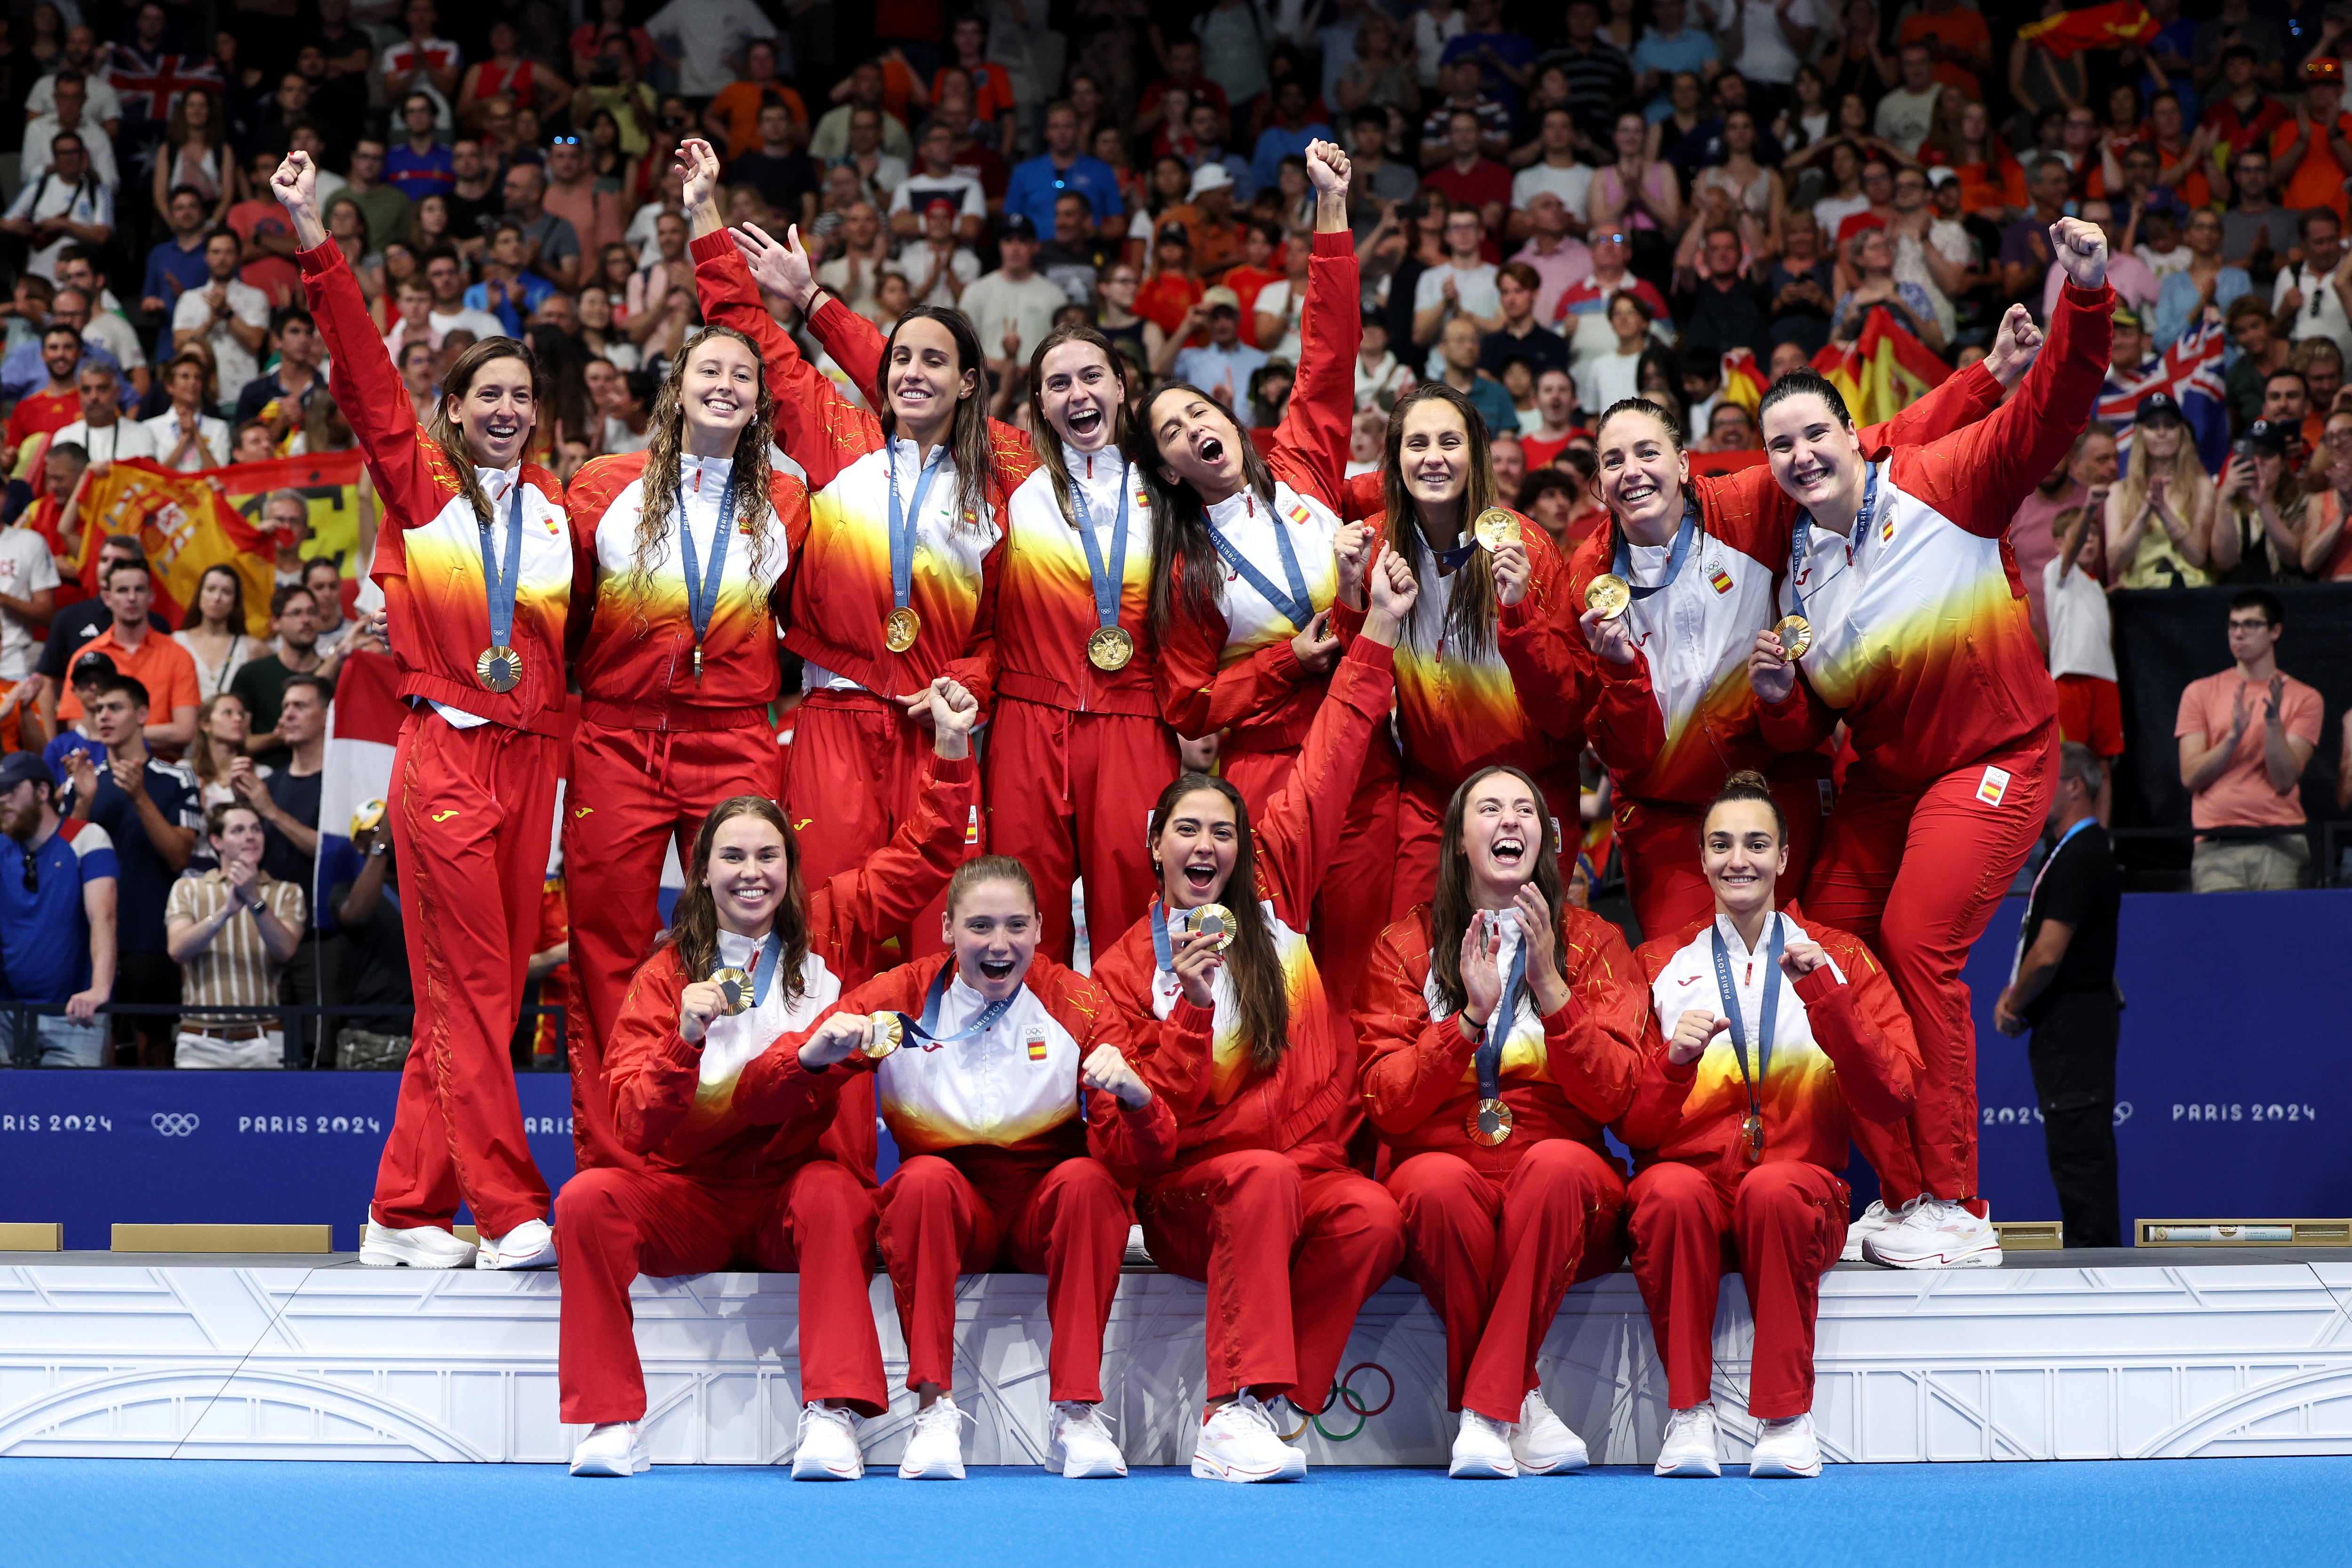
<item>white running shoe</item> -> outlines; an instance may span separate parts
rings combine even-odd
[[[1283,1442],[1266,1406],[1245,1390],[1202,1422],[1191,1467],[1192,1477],[1241,1483],[1302,1479],[1307,1471],[1304,1450]]]
[[[1518,1421],[1512,1432],[1511,1448],[1521,1475],[1543,1475],[1578,1471],[1586,1468],[1591,1461],[1585,1442],[1550,1410],[1538,1389],[1530,1389],[1525,1396]]]
[[[951,1395],[942,1394],[931,1405],[918,1411],[898,1472],[900,1479],[964,1479],[966,1472],[961,1449],[961,1422],[963,1418]]]
[[[1870,1237],[1898,1222],[1908,1211],[1908,1206],[1891,1211],[1883,1200],[1874,1199],[1862,1215],[1850,1224],[1840,1261],[1857,1262],[1864,1259],[1864,1243]]]
[[[573,1477],[625,1478],[651,1468],[651,1460],[641,1440],[639,1423],[633,1421],[597,1424],[578,1442],[570,1464],[570,1472]]]
[[[1864,1240],[1864,1257],[1873,1263],[1898,1268],[1996,1268],[2003,1263],[2000,1239],[1990,1220],[1972,1214],[1958,1201],[1926,1197],[1903,1219]]]
[[[862,1479],[865,1467],[857,1431],[858,1416],[850,1410],[826,1407],[822,1402],[811,1401],[804,1405],[791,1469],[793,1480],[844,1481]]]
[[[440,1226],[395,1227],[382,1225],[370,1218],[365,1226],[358,1257],[363,1265],[381,1268],[404,1267],[442,1269],[465,1268],[475,1259],[476,1247]]]
[[[1046,1468],[1057,1468],[1065,1479],[1122,1478],[1127,1475],[1127,1465],[1097,1406],[1090,1403],[1057,1402],[1054,1406]]]
[[[1460,1414],[1457,1434],[1453,1443],[1448,1474],[1451,1479],[1517,1479],[1518,1471],[1510,1443],[1511,1426],[1465,1407]]]
[[[1128,1232],[1122,1260],[1124,1267],[1154,1267],[1140,1224],[1131,1224]]]
[[[1658,1477],[1699,1478],[1718,1478],[1721,1472],[1717,1427],[1712,1402],[1704,1402],[1688,1409],[1672,1411],[1654,1472]]]
[[[525,1270],[555,1268],[557,1258],[552,1229],[544,1220],[533,1219],[521,1223],[501,1237],[482,1237],[474,1261],[478,1270]]]
[[[1790,1418],[1767,1420],[1753,1447],[1749,1469],[1750,1478],[1806,1479],[1819,1477],[1822,1467],[1822,1456],[1809,1412]]]

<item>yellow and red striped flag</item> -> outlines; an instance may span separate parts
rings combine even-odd
[[[2117,48],[2147,42],[2160,31],[2159,25],[2139,0],[2114,0],[2108,4],[2065,12],[2020,26],[2017,37],[2036,44],[2062,60],[2089,49]]]
[[[1812,367],[1837,386],[1857,427],[1885,421],[1939,384],[1950,374],[1950,368],[1907,331],[1889,321],[1885,312],[1872,311],[1857,342],[1846,345],[1830,344],[1813,358]]]

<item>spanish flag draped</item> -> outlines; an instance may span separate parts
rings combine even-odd
[[[1756,363],[1751,351],[1746,348],[1734,348],[1721,354],[1720,370],[1721,395],[1726,401],[1737,404],[1755,415],[1768,386],[1767,377]]]
[[[1951,374],[1948,366],[1907,331],[1889,321],[1885,311],[1871,311],[1858,341],[1847,345],[1831,344],[1814,357],[1813,368],[1838,387],[1856,427],[1885,421],[1942,383]]]
[[[2061,60],[2085,50],[2120,47],[2146,43],[2162,29],[2139,0],[2115,0],[2108,4],[2063,13],[2020,26],[2017,37],[2038,45]]]

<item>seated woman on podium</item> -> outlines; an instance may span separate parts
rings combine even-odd
[[[562,1420],[592,1427],[574,1449],[573,1475],[628,1477],[650,1464],[639,1428],[647,1400],[632,1331],[629,1285],[639,1274],[667,1277],[741,1266],[799,1272],[799,1349],[804,1405],[793,1472],[796,1479],[854,1479],[863,1471],[854,1420],[886,1409],[888,1397],[866,1286],[876,1220],[874,1106],[867,1077],[828,1069],[846,1053],[836,1042],[802,1041],[802,1033],[876,968],[884,943],[945,886],[961,855],[978,780],[969,742],[979,707],[971,694],[942,676],[927,691],[934,749],[917,813],[864,864],[804,892],[797,837],[773,801],[737,795],[715,806],[698,830],[667,938],[630,983],[604,1059],[612,1122],[620,1144],[644,1166],[583,1169],[556,1199],[561,1286],[559,1365]]]
[[[1701,826],[1701,867],[1715,897],[1712,914],[1645,943],[1637,955],[1665,1044],[1652,1054],[1618,1134],[1636,1153],[1630,1225],[1633,1267],[1667,1373],[1670,1413],[1656,1475],[1716,1478],[1721,1468],[1711,1394],[1715,1316],[1727,1240],[1733,1244],[1755,1321],[1748,1412],[1759,1421],[1750,1477],[1817,1477],[1822,1461],[1811,1418],[1819,1278],[1840,1258],[1851,1196],[1836,1172],[1847,1163],[1851,1116],[1897,1125],[1910,1109],[1920,1060],[1910,1025],[1888,975],[1860,940],[1776,906],[1777,882],[1789,865],[1788,827],[1765,776],[1746,770],[1727,777]]]

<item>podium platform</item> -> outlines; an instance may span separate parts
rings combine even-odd
[[[317,1258],[55,1253],[0,1260],[0,1455],[557,1463],[577,1434],[558,1421],[556,1275],[367,1269],[347,1254]],[[2352,1454],[2352,1253],[2273,1249],[2221,1254],[2120,1250],[2017,1255],[2001,1269],[1903,1272],[1843,1265],[1822,1281],[1816,1419],[1830,1459],[1867,1462]],[[789,1457],[799,1411],[795,1276],[734,1273],[638,1282],[634,1294],[656,1463],[766,1464]],[[1442,1466],[1454,1427],[1444,1409],[1442,1331],[1415,1286],[1399,1280],[1367,1303],[1344,1364],[1362,1416],[1337,1407],[1304,1440],[1318,1464]],[[1665,1415],[1664,1376],[1633,1279],[1621,1272],[1571,1290],[1539,1357],[1546,1396],[1604,1463],[1649,1462]],[[1106,1342],[1106,1405],[1131,1465],[1184,1464],[1202,1397],[1202,1291],[1192,1283],[1145,1268],[1124,1275]],[[1043,1280],[1003,1275],[966,1277],[960,1290],[956,1394],[974,1418],[966,1450],[974,1464],[1038,1463],[1047,1431]],[[1743,1412],[1750,1323],[1737,1278],[1727,1280],[1717,1325],[1716,1388],[1729,1463],[1744,1462],[1753,1426]],[[914,1410],[906,1393],[865,1431],[869,1463],[895,1463]],[[872,1298],[894,1382],[906,1365],[886,1281]]]

